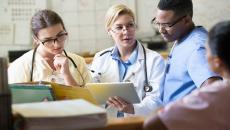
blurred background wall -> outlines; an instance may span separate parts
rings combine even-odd
[[[93,54],[96,52],[111,46],[113,45],[113,42],[107,34],[104,28],[104,16],[108,8],[112,5],[117,3],[121,3],[125,4],[131,8],[136,13],[137,32],[136,34],[138,39],[144,42],[149,43],[157,43],[160,38],[155,36],[156,34],[155,30],[151,26],[150,21],[155,15],[156,7],[159,0],[1,0],[0,9],[0,14],[1,18],[0,23],[0,49],[1,47],[0,56],[3,57],[8,57],[8,52],[18,50],[27,50],[33,48],[33,46],[30,28],[30,21],[31,17],[37,10],[45,8],[51,9],[57,12],[63,19],[68,32],[69,36],[68,42],[66,46],[66,50],[74,52],[80,54]],[[209,29],[216,23],[223,20],[230,20],[230,0],[193,0],[194,6],[194,20],[197,25],[202,25],[206,28]]]

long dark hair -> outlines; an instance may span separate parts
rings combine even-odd
[[[66,31],[63,21],[59,15],[55,12],[51,10],[45,9],[43,10],[41,10],[35,13],[31,20],[31,27],[33,35],[37,37],[38,32],[42,29],[45,28],[55,25],[60,23],[63,27],[65,31]]]

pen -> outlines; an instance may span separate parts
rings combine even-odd
[[[108,108],[109,105],[106,103],[105,105],[105,109]]]

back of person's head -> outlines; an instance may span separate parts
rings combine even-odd
[[[127,14],[128,15],[132,17],[135,22],[135,19],[133,11],[125,5],[121,4],[116,4],[118,5],[114,5],[109,8],[105,16],[105,26],[106,30],[107,30],[112,26],[119,16]]]
[[[158,9],[163,10],[172,10],[177,16],[190,15],[192,18],[193,16],[193,5],[192,0],[160,0],[158,4]]]
[[[212,55],[215,55],[221,59],[226,65],[230,70],[230,44],[229,46],[230,40],[230,21],[224,21],[219,23],[218,23],[210,30],[209,35],[208,45],[209,45],[211,52]]]
[[[38,32],[42,29],[58,24],[61,24],[63,27],[65,31],[65,27],[63,21],[59,15],[55,12],[51,10],[45,9],[43,10],[41,10],[35,13],[31,20],[31,24],[32,32],[34,36],[37,36]]]

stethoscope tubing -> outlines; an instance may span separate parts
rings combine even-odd
[[[144,88],[143,88],[145,92],[151,92],[153,89],[151,85],[150,86],[149,81],[147,75],[147,63],[146,52],[145,47],[141,44],[143,50],[144,58],[144,69],[145,83]],[[98,75],[99,76],[100,76],[104,73],[99,72],[98,74],[97,72]],[[96,72],[97,71],[91,70],[90,70],[92,73],[96,73]],[[109,51],[110,53],[113,49]]]
[[[34,67],[35,57],[37,50],[37,49],[39,45],[37,45],[34,49],[32,57],[32,61],[31,66],[32,64],[30,75],[30,82],[33,82],[33,75]],[[77,70],[80,75],[81,78],[83,82],[83,84],[79,86],[84,86],[85,84],[85,83],[84,79],[78,68],[76,64],[72,58],[68,56],[65,50],[63,50],[64,53],[67,58],[72,62],[74,66]]]

